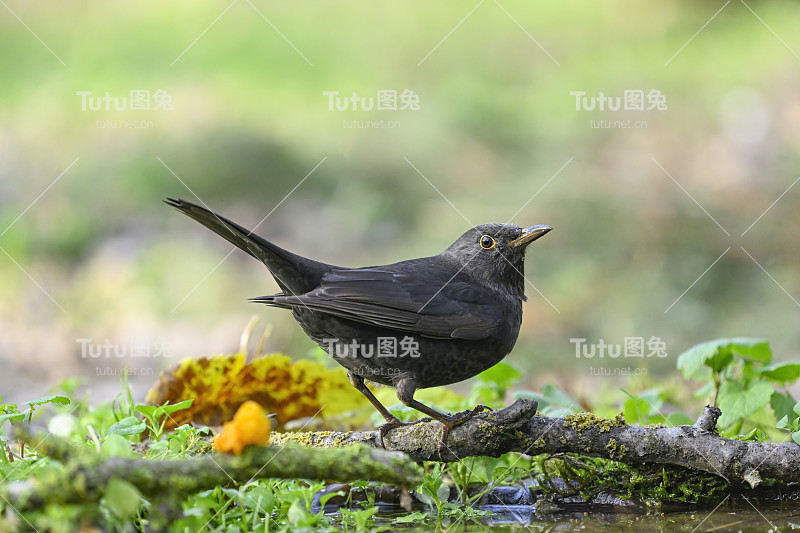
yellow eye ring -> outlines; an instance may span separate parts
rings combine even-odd
[[[483,235],[479,241],[480,246],[484,249],[489,250],[494,248],[496,244],[495,239],[489,235]]]

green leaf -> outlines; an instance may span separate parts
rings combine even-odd
[[[437,489],[436,494],[439,502],[445,502],[449,500],[450,492],[450,487],[447,483],[442,483]]]
[[[26,417],[26,413],[12,413],[0,415],[0,426],[7,420],[13,423],[17,422],[24,419]]]
[[[440,496],[440,489],[443,494],[445,492],[441,488],[443,485],[447,491],[447,496],[449,496],[449,487],[445,484],[444,484],[440,474],[439,475],[429,474],[424,478],[422,483],[416,492],[417,498],[424,503],[431,506],[437,506],[444,501]]]
[[[109,435],[133,435],[143,433],[146,429],[146,423],[134,416],[129,416],[114,424],[109,429]]]
[[[135,411],[140,413],[149,418],[153,418],[157,409],[159,409],[159,406],[139,404],[135,405]]]
[[[149,459],[155,459],[166,458],[170,451],[170,440],[160,440],[155,442],[154,442],[147,448],[146,457]]]
[[[470,388],[470,397],[471,403],[478,403],[485,404],[490,406],[503,400],[500,396],[499,391],[494,386],[478,382]]]
[[[623,404],[623,412],[626,422],[633,425],[638,424],[644,424],[647,417],[647,414],[650,408],[649,404],[643,399],[631,395]]]
[[[724,347],[719,347],[713,355],[705,360],[705,365],[715,371],[720,372],[724,371],[733,361],[733,354],[729,345]]]
[[[625,419],[629,423],[635,423],[646,424],[648,417],[660,415],[660,409],[663,405],[663,401],[661,397],[661,390],[657,388],[646,390],[635,396],[624,389],[619,389],[629,397],[624,403],[623,408],[623,412]]]
[[[769,363],[772,356],[771,350],[767,341],[763,339],[753,338],[722,338],[698,344],[682,353],[678,358],[677,367],[682,373],[686,379],[692,379],[702,366],[706,365],[719,371],[725,368],[732,360],[731,352],[736,353],[747,359],[763,363]]]
[[[736,440],[758,442],[762,442],[766,440],[767,436],[761,429],[757,428],[753,428],[750,432],[745,435],[734,437]]]
[[[138,457],[138,454],[131,449],[131,444],[125,437],[120,434],[111,434],[102,442],[102,455],[106,457]]]
[[[768,341],[764,339],[752,338],[733,338],[731,344],[731,349],[736,353],[749,360],[766,364],[770,362],[772,358],[772,352]]]
[[[104,503],[111,510],[113,514],[120,518],[125,519],[134,517],[138,511],[141,503],[139,490],[134,486],[128,482],[114,477],[109,482],[105,490]]]
[[[798,415],[800,415],[800,401],[793,406],[793,412]]]
[[[687,415],[683,413],[678,412],[672,413],[666,416],[666,421],[668,425],[673,427],[677,426],[686,425],[693,425],[694,421]]]
[[[792,434],[792,438],[796,444],[800,445],[800,431],[796,432],[793,432]]]
[[[505,391],[515,383],[522,375],[519,369],[507,362],[501,361],[488,369],[478,374],[477,378],[479,382],[490,384],[499,391]]]
[[[499,465],[504,462],[503,459],[497,458],[484,457],[479,460],[472,460],[468,467],[466,462],[461,462],[464,466],[473,477],[474,480],[479,483],[487,484],[493,480],[493,473],[498,466]]]
[[[415,495],[418,500],[423,503],[431,507],[435,507],[436,503],[434,498],[430,495],[426,489],[422,488],[417,491]]]
[[[290,524],[297,526],[302,526],[307,524],[309,516],[302,502],[298,499],[292,503],[287,513],[287,518]]]
[[[787,429],[789,428],[788,415],[785,415],[777,422],[776,427],[778,429]]]
[[[186,409],[192,405],[194,399],[190,399],[174,404],[165,403],[164,405],[158,406],[139,404],[135,405],[135,410],[153,421],[159,420],[166,415],[170,415],[177,411]]]
[[[709,341],[694,346],[680,354],[677,360],[677,367],[682,373],[685,379],[692,379],[698,371],[705,363],[709,359],[715,355],[719,349],[719,345],[717,341]]]
[[[418,511],[416,512],[395,518],[395,522],[399,524],[419,522],[420,521],[424,521],[428,517],[428,513]]]
[[[789,382],[793,382],[800,378],[800,362],[790,362],[786,363],[776,363],[760,369],[760,375],[769,379],[782,383]]]
[[[378,508],[373,506],[362,510],[350,510],[342,508],[339,511],[343,517],[349,519],[344,521],[346,523],[350,520],[355,527],[355,531],[367,531],[368,525],[372,522],[372,517],[378,510]],[[373,528],[368,531],[381,531],[384,529],[378,528]],[[345,531],[349,528],[345,527]]]
[[[273,492],[261,486],[258,486],[240,496],[240,503],[250,509],[257,510],[264,514],[270,514],[275,506],[275,498]]]
[[[172,405],[167,404],[160,407],[161,410],[168,415],[170,415],[177,411],[186,409],[190,407],[193,403],[193,399],[188,399],[190,400],[185,400]]]
[[[66,405],[70,404],[71,400],[67,396],[61,395],[51,395],[34,400],[26,403],[32,406],[37,405],[41,405],[51,403]]]
[[[562,416],[576,412],[575,406],[579,404],[574,400],[564,391],[557,386],[551,383],[545,383],[541,388],[541,393],[530,391],[517,391],[512,395],[516,399],[522,398],[535,400],[539,403],[537,410],[550,416]]]
[[[787,393],[776,392],[771,395],[770,404],[776,418],[780,419],[782,417],[787,416],[794,416],[793,408],[797,402]]]
[[[754,381],[746,388],[740,383],[733,381],[725,381],[720,388],[718,400],[718,406],[722,411],[722,415],[719,420],[719,427],[724,428],[729,426],[738,420],[751,415],[769,404],[775,387],[770,383],[765,381]]]
[[[329,500],[334,497],[338,496],[342,497],[345,496],[345,492],[340,490],[340,491],[326,493],[319,496],[318,503],[323,510]]]

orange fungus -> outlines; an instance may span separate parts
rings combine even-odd
[[[219,451],[240,454],[246,445],[266,446],[269,440],[271,426],[260,405],[254,401],[246,401],[239,408],[234,416],[232,421],[224,423],[223,430],[214,440],[214,447]]]

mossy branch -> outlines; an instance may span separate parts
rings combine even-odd
[[[363,446],[323,449],[307,448],[299,446],[269,447],[249,446],[241,455],[209,454],[204,456],[170,460],[152,460],[137,458],[103,458],[92,452],[75,447],[55,437],[36,437],[18,431],[20,439],[36,448],[38,453],[50,454],[65,464],[63,470],[31,477],[25,481],[10,483],[0,490],[19,509],[37,508],[46,503],[61,504],[95,502],[101,498],[109,481],[113,478],[127,481],[148,497],[174,497],[218,486],[241,485],[258,478],[294,478],[339,481],[368,480],[380,481],[409,488],[421,483],[422,469],[404,454]]]
[[[770,478],[786,482],[800,482],[800,446],[794,443],[757,443],[721,438],[715,431],[716,422],[721,413],[717,407],[707,407],[694,425],[673,427],[646,427],[626,425],[620,417],[607,421],[586,413],[557,418],[536,415],[536,402],[521,399],[501,411],[480,414],[451,431],[442,455],[444,461],[453,461],[470,456],[496,456],[513,451],[532,455],[568,452],[611,459],[634,465],[649,463],[675,465],[715,474],[732,484],[746,482],[752,487],[758,486],[763,479]],[[440,460],[436,448],[441,434],[441,425],[435,421],[390,430],[384,440],[388,449],[405,452],[417,461]],[[342,433],[327,432],[273,435],[273,443],[300,442],[320,446],[341,445],[355,442],[377,445],[377,431]]]

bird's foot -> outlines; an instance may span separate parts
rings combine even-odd
[[[441,437],[437,447],[437,451],[440,461],[444,462],[443,455],[444,448],[446,447],[446,439],[452,429],[468,421],[478,414],[484,411],[492,411],[490,407],[483,405],[477,405],[474,409],[470,409],[448,416],[446,420],[441,420],[443,428]]]
[[[386,449],[384,438],[390,430],[400,427],[411,426],[421,422],[428,422],[433,420],[429,417],[410,422],[403,422],[394,416],[393,418],[377,428],[379,432],[379,437],[378,442],[382,448]]]

